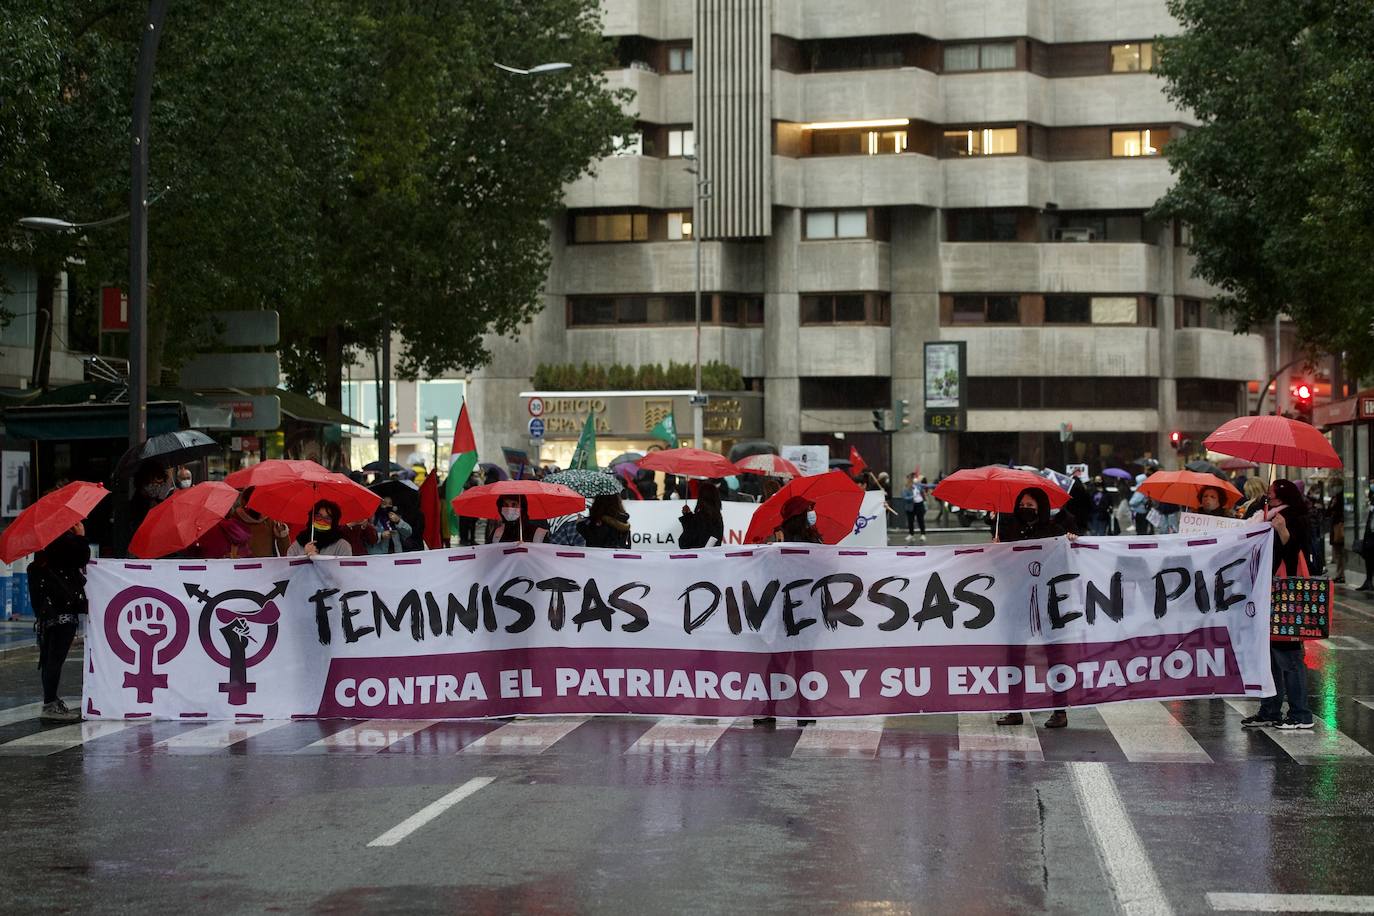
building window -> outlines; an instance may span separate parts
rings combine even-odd
[[[1179,298],[1178,303],[1178,317],[1177,326],[1184,328],[1202,328],[1222,330],[1232,330],[1231,323],[1225,315],[1217,308],[1213,302],[1190,298]]]
[[[726,294],[719,297],[719,325],[763,326],[764,322],[764,296],[755,294]]]
[[[1050,222],[1050,240],[1058,242],[1146,242],[1144,218],[1139,212],[1080,211],[1076,212],[1061,212],[1054,215]]]
[[[417,386],[417,417],[422,430],[427,430],[429,418],[438,416],[438,430],[452,430],[465,394],[465,381],[458,379],[420,381]]]
[[[1131,43],[1114,44],[1110,45],[1111,72],[1118,73],[1152,71],[1154,62],[1153,41]]]
[[[1220,413],[1233,414],[1240,408],[1243,382],[1215,379],[1196,379],[1178,378],[1176,382],[1176,409],[1180,411],[1204,411]]]
[[[649,220],[647,212],[628,213],[580,214],[575,216],[573,222],[573,243],[636,242],[649,240]]]
[[[896,68],[905,65],[908,50],[915,54],[916,36],[871,36],[854,38],[812,40],[804,43],[801,52],[803,69],[812,72],[867,69]]]
[[[672,211],[667,212],[666,234],[667,240],[688,240],[692,237],[693,225],[692,210]]]
[[[1005,128],[971,128],[963,130],[945,131],[943,135],[943,154],[947,157],[959,157],[993,155],[1011,155],[1017,153],[1017,129],[1013,127]]]
[[[890,378],[867,376],[839,377],[803,377],[799,379],[799,400],[801,409],[840,410],[867,410],[892,407]]]
[[[907,151],[908,133],[905,127],[891,127],[884,129],[869,129],[861,127],[832,127],[812,124],[806,126],[806,154],[813,156],[850,155],[876,155],[899,154]]]
[[[951,242],[1009,242],[1018,240],[1018,212],[1013,210],[977,209],[947,211],[947,240]]]
[[[379,416],[378,387],[375,381],[351,381],[343,384],[341,388],[341,409],[343,413],[365,424],[370,433],[375,435]],[[391,419],[394,427],[397,415],[396,384],[393,380],[388,386]]]
[[[693,294],[674,294],[668,295],[606,296],[589,296],[569,297],[567,317],[569,327],[620,325],[651,325],[692,324],[695,320],[695,304]]]
[[[957,294],[952,297],[953,301],[952,320],[954,324],[1016,324],[1020,323],[1019,299],[1017,295],[998,294],[986,295]]]
[[[1151,129],[1111,131],[1111,148],[1113,157],[1140,157],[1157,156],[1161,152],[1157,143],[1160,139],[1157,132],[1153,137]]]
[[[1084,294],[1057,294],[1045,296],[1044,323],[1050,324],[1117,325],[1135,326],[1141,324],[1142,313],[1138,296],[1095,296]]]
[[[694,55],[692,45],[669,46],[667,53],[667,69],[669,73],[691,73],[694,68]]]
[[[868,238],[868,228],[867,211],[863,209],[851,209],[849,210],[808,210],[805,215],[805,238],[809,240],[845,238]]]
[[[1158,384],[1156,379],[1143,377],[992,377],[972,376],[968,378],[968,406],[972,409],[1132,410],[1156,409],[1158,400]]]
[[[802,294],[799,301],[801,325],[863,324],[890,325],[890,296],[886,293],[845,292],[841,293],[822,293]]]
[[[667,131],[668,157],[673,158],[695,156],[694,129],[686,129],[671,129]]]
[[[943,53],[943,71],[948,72],[963,72],[986,70],[1014,69],[1016,65],[1015,42],[1001,42],[999,43],[954,45],[945,47]]]

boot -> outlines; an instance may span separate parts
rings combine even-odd
[[[1019,712],[1012,712],[1004,715],[996,720],[996,724],[1000,726],[1017,726],[1023,724],[1023,715]]]
[[[1064,728],[1068,726],[1067,714],[1065,710],[1056,710],[1046,722],[1044,728]]]

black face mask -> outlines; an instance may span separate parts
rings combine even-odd
[[[1039,513],[1038,509],[1018,507],[1015,514],[1017,519],[1024,524],[1029,525],[1035,523],[1039,517]]]

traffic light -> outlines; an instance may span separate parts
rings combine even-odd
[[[1176,450],[1180,448],[1182,443],[1182,434],[1177,431],[1170,432],[1170,444]]]
[[[909,409],[910,407],[910,401],[906,399],[900,399],[895,402],[893,410],[894,414],[894,427],[896,431],[900,431],[909,426],[911,422]]]
[[[884,411],[880,409],[872,409],[872,424],[875,429],[881,432],[885,432],[886,428],[884,420]]]
[[[1310,421],[1313,410],[1313,390],[1310,383],[1300,381],[1292,386],[1291,392],[1294,409],[1299,418]]]

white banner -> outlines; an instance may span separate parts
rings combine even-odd
[[[630,500],[623,503],[630,518],[632,544],[636,549],[655,550],[677,550],[677,539],[681,532],[681,518],[684,505],[695,507],[695,501],[663,500]],[[841,546],[866,546],[881,547],[887,545],[886,514],[883,508],[883,492],[866,492],[853,531],[840,542]],[[742,502],[722,501],[722,515],[725,527],[725,545],[742,545],[751,519],[759,504]]]
[[[1219,516],[1212,516],[1186,511],[1180,511],[1179,520],[1179,534],[1202,534],[1211,533],[1219,530],[1243,528],[1253,524],[1265,524],[1262,518],[1241,519]]]
[[[796,446],[782,446],[781,457],[793,463],[801,472],[803,476],[812,476],[826,473],[830,470],[829,465],[829,449],[825,446]]]
[[[314,717],[462,718],[524,714],[632,714],[710,716],[842,716],[1048,708],[1130,699],[1269,694],[1270,543],[1265,529],[1194,537],[1061,540],[915,550],[776,545],[663,554],[508,544],[389,557],[145,562],[99,559],[89,565],[90,618],[84,712],[88,718],[204,719]]]

